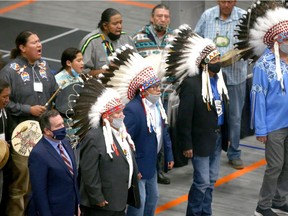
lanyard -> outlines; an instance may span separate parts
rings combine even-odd
[[[106,53],[107,57],[108,60],[108,56],[110,56],[114,51],[113,45],[108,41],[106,40],[104,34],[101,34],[102,44],[103,47]]]

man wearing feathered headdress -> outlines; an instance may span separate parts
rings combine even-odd
[[[286,118],[288,111],[288,96],[287,92],[288,80],[288,10],[284,8],[281,1],[258,1],[249,8],[247,15],[240,20],[240,29],[238,32],[238,37],[244,39],[238,44],[240,49],[245,48],[240,46],[244,44],[249,45],[253,53],[252,57],[255,59],[259,58],[256,62],[253,69],[253,81],[251,93],[252,111],[252,122],[255,126],[256,139],[266,145],[265,156],[267,164],[256,210],[254,216],[276,216],[276,213],[283,213],[288,214],[288,205],[287,201],[288,189],[287,183],[288,179],[288,119]],[[249,33],[248,44],[243,37],[244,31]]]
[[[186,25],[182,25],[176,30],[176,34],[171,43],[167,57],[167,62],[168,66],[166,75],[175,77],[175,82],[179,82],[179,87],[177,90],[180,100],[177,119],[177,136],[185,157],[192,159],[193,171],[193,183],[189,192],[186,216],[212,215],[212,194],[216,180],[217,180],[220,167],[220,158],[222,149],[227,151],[228,143],[228,92],[224,82],[223,76],[220,65],[220,53],[213,42],[209,39],[205,39],[198,35],[192,32],[191,28]]]
[[[129,205],[127,211],[127,216],[153,216],[156,208],[159,195],[157,181],[157,156],[163,144],[164,150],[166,170],[172,169],[174,164],[172,150],[171,141],[166,127],[167,121],[166,114],[161,101],[161,83],[149,61],[134,51],[129,46],[123,48],[115,53],[111,59],[112,64],[104,75],[108,77],[107,85],[111,85],[121,96],[124,102],[128,102],[124,110],[125,117],[124,121],[128,131],[135,144],[136,150],[136,159],[138,167],[142,177],[139,183],[139,188],[141,201],[141,205],[139,209]]]
[[[85,216],[104,215],[115,215],[124,216],[127,203],[137,207],[140,205],[138,186],[138,170],[134,155],[135,148],[134,144],[126,130],[125,126],[123,122],[124,117],[123,110],[124,106],[117,92],[112,89],[106,88],[95,79],[91,79],[86,82],[84,87],[81,91],[80,96],[77,100],[74,108],[75,114],[73,118],[77,121],[74,126],[76,128],[80,127],[76,134],[80,136],[80,162],[79,166],[80,186],[81,210]]]
[[[205,38],[209,38],[216,44],[217,48],[221,54],[221,56],[233,48],[233,44],[238,41],[234,37],[234,31],[239,19],[245,11],[242,9],[236,6],[238,0],[217,0],[217,6],[207,9],[201,16],[195,28],[194,32]],[[241,126],[241,117],[245,99],[246,83],[248,63],[242,60],[232,65],[222,68],[223,73],[227,76],[227,87],[230,98],[229,114],[230,140],[231,143],[227,152],[228,162],[234,169],[243,169],[244,167],[241,157],[241,151],[239,147]]]
[[[170,20],[170,11],[169,7],[164,4],[157,4],[152,10],[149,24],[144,26],[133,36],[133,40],[135,41],[135,45],[137,50],[141,56],[145,58],[147,57],[151,59],[158,58],[162,57],[163,50],[167,44],[167,40],[172,34],[172,29],[169,28]],[[164,151],[162,147],[158,155],[158,173],[157,180],[159,184],[170,184],[170,180],[164,173]],[[169,96],[171,91],[167,83],[162,83],[162,88],[161,90],[162,94],[161,98],[165,109],[166,109]],[[158,63],[160,64],[161,59]],[[175,160],[175,154],[174,157]]]

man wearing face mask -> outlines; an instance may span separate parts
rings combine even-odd
[[[172,36],[172,31],[169,27],[170,21],[170,11],[167,5],[161,4],[157,4],[152,10],[150,20],[150,24],[146,25],[132,37],[135,42],[136,48],[141,56],[145,58],[149,56],[155,58],[151,56],[158,55],[162,55],[163,50],[168,42],[168,38]],[[163,149],[161,149],[158,156],[158,173],[157,180],[158,178],[158,183],[163,184],[170,184],[170,179],[164,175],[164,156]],[[162,91],[164,95],[162,96],[163,100],[164,107],[167,112],[166,106],[168,102],[169,90],[166,90],[167,85],[162,84]]]
[[[153,54],[161,54],[162,51],[167,44],[167,38],[172,34],[172,30],[169,28],[170,20],[170,12],[169,8],[165,5],[163,4],[159,4],[152,9],[152,11],[150,19],[150,24],[146,25],[132,37],[135,42],[135,44],[136,48],[141,56],[145,58],[146,57]]]
[[[220,53],[213,42],[209,39],[205,39],[194,33],[188,25],[179,26],[178,32],[170,45],[171,49],[167,58],[167,74],[177,77],[175,81],[180,83],[179,89],[177,89],[180,101],[178,109],[177,126],[179,143],[182,148],[184,156],[191,159],[193,167],[193,182],[189,191],[186,216],[207,215],[212,216],[212,195],[215,183],[218,177],[220,166],[221,149],[227,151],[228,143],[228,92],[223,77],[220,65]]]
[[[253,82],[251,92],[252,126],[254,123],[256,139],[265,145],[265,157],[267,164],[257,205],[254,216],[272,216],[288,214],[288,204],[287,200],[288,190],[287,184],[288,176],[288,120],[286,116],[288,112],[288,96],[287,92],[288,82],[288,10],[280,4],[275,8],[275,3],[268,1],[263,1],[255,7],[253,6],[251,11],[257,25],[252,22],[248,41],[249,40],[253,49],[253,55],[260,57],[256,62],[253,69]],[[265,14],[258,12],[263,8],[269,8]],[[243,25],[246,31],[248,29]]]
[[[110,88],[106,88],[95,79],[86,81],[74,108],[76,114],[75,119],[77,122],[74,126],[79,128],[77,133],[81,139],[80,146],[80,167],[79,165],[80,185],[81,210],[85,216],[103,215],[116,216],[124,216],[127,203],[137,207],[139,206],[138,175],[138,170],[134,155],[135,148],[130,136],[127,132],[123,121],[124,117],[123,110],[124,107],[117,92]],[[91,102],[89,107],[87,101]]]
[[[66,133],[66,129],[64,126],[64,122],[58,111],[54,110],[50,110],[42,114],[40,118],[40,126],[43,133],[43,137],[32,150],[28,160],[28,164],[31,181],[32,194],[31,201],[28,208],[28,215],[55,216],[80,216],[79,199],[77,180],[77,171],[73,152],[69,141],[65,139]]]
[[[171,142],[165,123],[165,111],[160,100],[161,94],[161,85],[160,81],[157,77],[152,78],[153,81],[149,83],[149,77],[141,85],[143,90],[135,95],[135,98],[129,102],[124,110],[126,116],[125,120],[125,124],[136,146],[136,158],[140,173],[143,174],[139,184],[141,200],[141,207],[139,210],[129,205],[127,212],[127,216],[153,216],[156,208],[159,195],[157,184],[157,173],[156,169],[157,165],[154,160],[156,159],[163,145],[165,158],[165,170],[173,168],[174,163],[172,153]],[[150,84],[145,86],[146,82]]]
[[[107,84],[116,90],[120,95],[123,101],[128,102],[124,110],[125,118],[124,120],[127,130],[135,144],[136,152],[136,161],[142,177],[139,183],[139,187],[141,203],[140,208],[136,208],[130,205],[127,207],[127,216],[153,216],[156,208],[159,195],[157,180],[157,164],[158,154],[162,146],[164,147],[165,161],[165,170],[172,169],[174,164],[171,141],[167,131],[167,117],[161,101],[161,83],[149,61],[141,56],[130,47],[127,46],[122,48],[111,59],[113,66],[109,67],[104,75],[110,78]],[[103,81],[108,80],[104,76]]]
[[[98,29],[90,33],[83,38],[80,43],[79,48],[82,51],[85,69],[84,72],[88,73],[93,76],[99,76],[97,75],[106,71],[101,67],[109,63],[108,57],[118,48],[126,44],[133,46],[135,48],[132,38],[122,31],[123,21],[120,12],[112,8],[108,8],[102,13],[100,21],[98,25]]]
[[[234,36],[235,32],[234,31],[239,20],[245,12],[244,10],[236,6],[238,0],[217,0],[217,5],[204,11],[196,25],[194,32],[205,38],[213,40],[222,56],[227,52],[233,48],[233,44],[239,41]],[[230,96],[229,117],[230,115],[229,124],[230,144],[227,153],[228,163],[235,169],[243,169],[244,165],[241,156],[241,150],[239,146],[240,142],[241,119],[245,98],[248,61],[241,60],[229,66],[221,68],[227,79],[227,88]]]

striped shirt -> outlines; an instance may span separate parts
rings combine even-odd
[[[230,41],[229,45],[226,47],[217,47],[217,48],[223,56],[229,50],[233,49],[233,44],[237,42],[234,36],[235,32],[234,31],[239,19],[245,11],[238,7],[234,7],[230,16],[230,17],[224,20],[220,17],[220,10],[218,5],[209,9],[208,9],[203,13],[194,30],[195,32],[203,37],[208,38],[214,41],[218,32],[219,36],[229,37]],[[236,85],[241,83],[245,81],[247,77],[247,72],[248,62],[241,60],[230,66],[222,68],[222,71],[226,74],[227,78],[227,85]]]

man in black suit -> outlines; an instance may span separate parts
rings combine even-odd
[[[212,215],[212,194],[216,180],[217,180],[220,167],[220,163],[221,149],[227,150],[228,142],[228,128],[227,124],[228,114],[227,110],[228,92],[223,77],[220,64],[220,54],[215,45],[210,39],[205,39],[194,33],[189,26],[183,24],[180,28],[172,43],[171,50],[168,60],[168,74],[174,73],[176,80],[180,83],[179,94],[180,101],[178,111],[177,125],[179,142],[183,150],[183,155],[188,158],[191,158],[194,172],[193,175],[193,183],[189,192],[186,216],[203,215]]]
[[[66,134],[66,130],[63,119],[57,110],[51,110],[42,114],[40,120],[40,126],[43,133],[43,137],[32,150],[28,160],[29,174],[30,174],[32,191],[32,198],[29,210],[29,216],[35,215],[48,216],[80,216],[78,187],[77,184],[77,171],[73,152],[69,141],[65,138]]]
[[[97,215],[106,216],[125,216],[126,203],[128,203],[136,207],[140,206],[140,202],[138,186],[138,168],[134,156],[135,146],[130,136],[127,132],[123,121],[124,117],[123,110],[124,107],[117,92],[112,89],[105,89],[95,78],[86,82],[83,90],[82,90],[74,108],[76,114],[75,119],[79,121],[73,126],[81,128],[78,131],[81,140],[80,145],[80,162],[79,166],[80,184],[81,210],[85,216],[93,216]],[[88,101],[91,102],[89,106]]]

